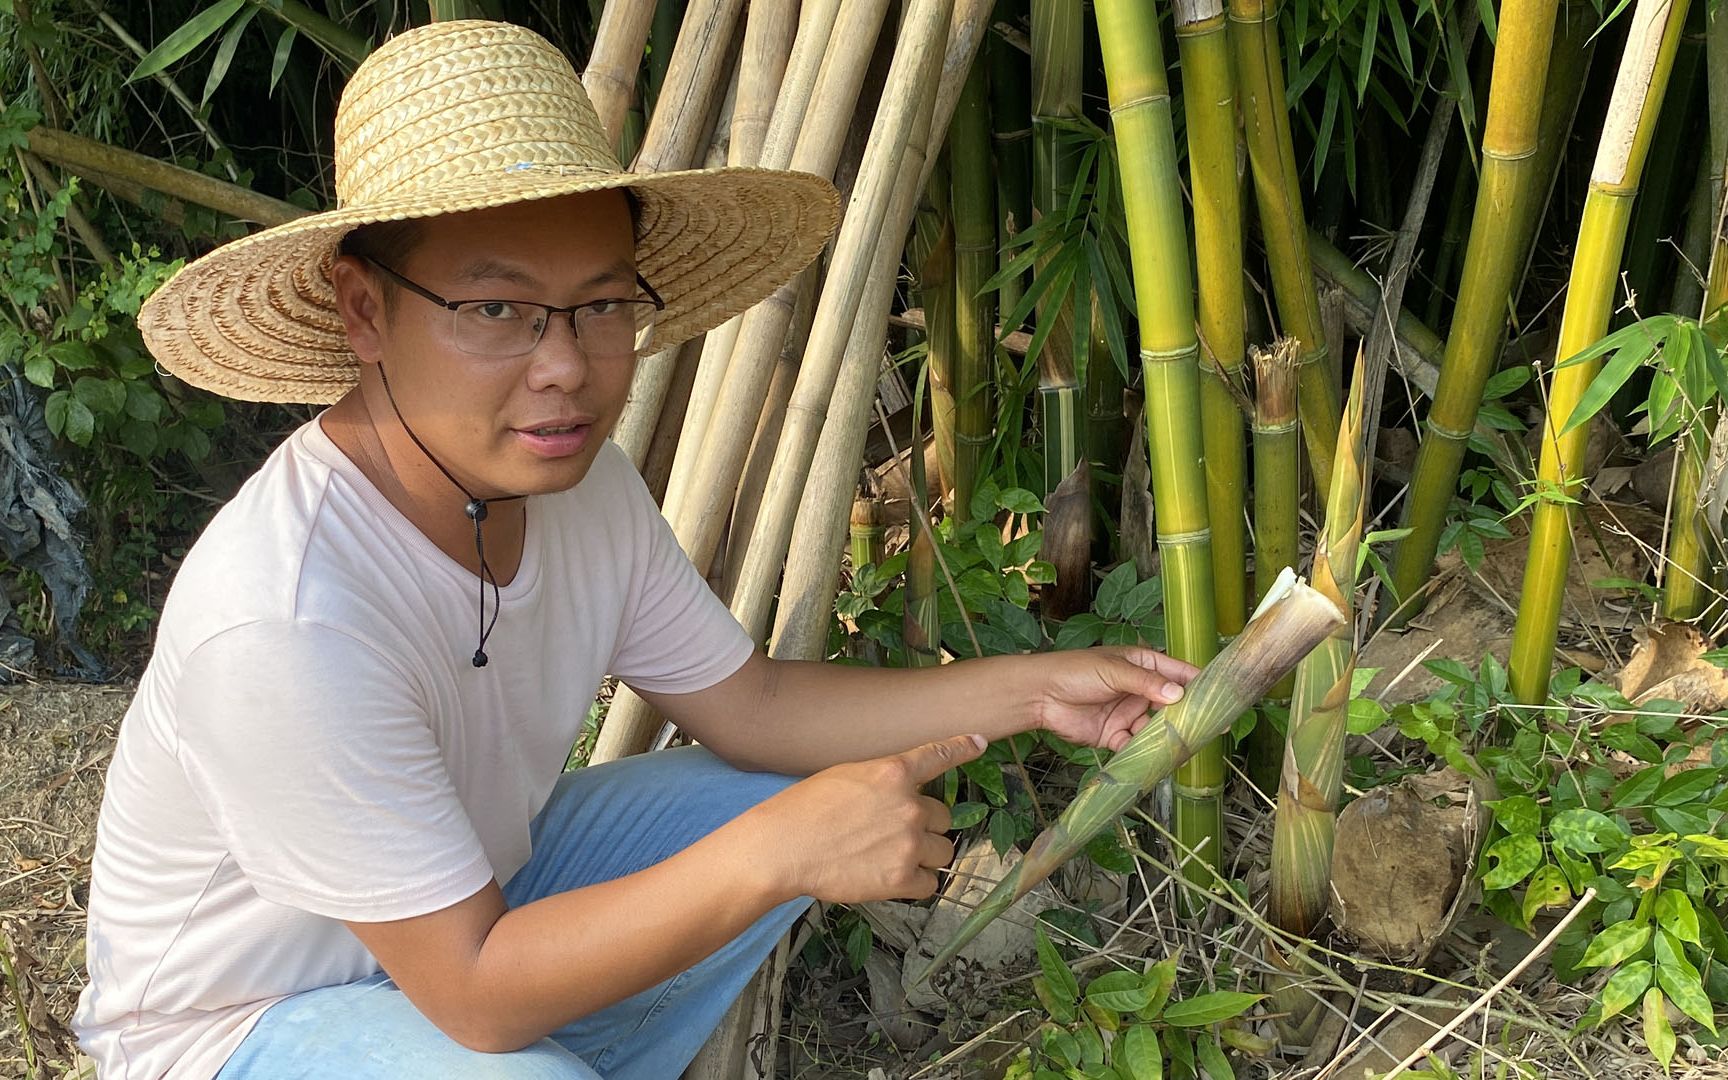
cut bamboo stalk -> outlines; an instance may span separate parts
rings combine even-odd
[[[922,114],[929,114],[929,95],[919,92],[933,83],[940,69],[952,5],[951,0],[913,0],[902,21],[901,33],[853,194],[835,246],[776,452],[764,503],[750,539],[740,579],[730,606],[750,635],[759,639],[767,634],[776,584],[786,556],[794,521],[874,259],[879,239],[888,231],[898,238],[893,248],[898,254],[908,221],[887,221],[906,150]]]
[[[777,50],[785,43],[780,31],[778,6],[788,0],[773,0],[766,4],[752,5],[746,30],[738,109],[734,116],[735,129],[742,123],[747,130],[733,134],[730,165],[786,168],[840,8],[840,0],[812,0],[803,6],[789,56],[780,57]],[[706,335],[691,400],[679,444],[700,447],[722,388],[729,361],[736,345],[744,317],[738,315]],[[764,107],[771,111],[759,141],[754,137],[755,118]],[[673,493],[669,491],[666,506],[673,505]]]
[[[985,927],[1109,826],[1191,755],[1227,732],[1235,719],[1345,619],[1332,601],[1287,572],[1242,632],[1191,680],[1182,699],[1162,710],[1088,781],[1059,819],[1037,837],[1023,859],[1012,868],[913,981],[920,984],[955,955]],[[1098,0],[1098,11],[1105,11],[1118,0]]]
[[[1253,423],[1254,483],[1253,492],[1254,542],[1254,577],[1257,598],[1287,568],[1294,568],[1298,558],[1299,526],[1299,449],[1297,429],[1297,342],[1281,338],[1268,349],[1250,349],[1255,373],[1255,413]],[[1264,717],[1249,737],[1247,758],[1250,778],[1265,793],[1275,792],[1284,740]],[[1277,703],[1288,703],[1294,687],[1288,678],[1275,686],[1269,698]]]
[[[1186,221],[1178,178],[1172,112],[1159,28],[1151,5],[1137,0],[1095,0],[1095,10],[1119,160],[1139,329],[1158,541],[1165,592],[1168,652],[1199,667],[1212,659],[1218,649],[1201,435],[1194,418],[1200,415],[1200,382]],[[1176,770],[1174,831],[1186,854],[1181,865],[1189,880],[1209,888],[1222,858],[1222,793],[1225,777],[1223,744],[1215,738]]]
[[[1255,191],[1282,333],[1301,342],[1299,405],[1302,433],[1319,495],[1325,495],[1339,420],[1339,392],[1322,332],[1317,291],[1310,263],[1297,166],[1290,131],[1275,0],[1229,0],[1230,33]]]
[[[179,166],[74,134],[38,125],[25,134],[28,151],[79,176],[87,169],[100,176],[113,177],[262,226],[282,224],[308,214],[303,208]]]
[[[804,271],[744,315],[736,348],[725,362],[725,378],[699,444],[681,441],[663,510],[692,563],[705,569],[713,564],[735,496],[777,358],[785,344],[799,292],[817,278],[813,268]],[[849,0],[833,26],[807,105],[787,99],[778,106],[763,148],[762,164],[831,177],[837,164],[887,6],[887,0]],[[627,688],[615,697],[596,742],[592,761],[610,760],[646,750],[657,727],[652,708]],[[782,106],[803,118],[793,137],[779,121]],[[832,560],[844,541],[845,523],[842,509],[838,541],[826,550]],[[789,160],[780,164],[779,155],[790,136]]]
[[[998,258],[995,200],[996,182],[991,153],[985,64],[975,64],[964,86],[948,135],[952,185],[952,217],[954,229],[954,308],[955,320],[953,378],[955,460],[952,481],[955,506],[963,517],[968,515],[994,431],[996,297],[982,288],[994,274]]]
[[[1416,612],[1418,592],[1429,576],[1486,381],[1495,371],[1516,276],[1525,263],[1526,253],[1507,243],[1508,224],[1536,211],[1534,163],[1548,62],[1553,46],[1556,0],[1507,0],[1502,9],[1482,149],[1482,170],[1457,301],[1438,382],[1403,512],[1403,526],[1412,530],[1397,546],[1390,584],[1393,600],[1381,610],[1396,624]]]
[[[1217,631],[1226,639],[1241,630],[1247,616],[1246,444],[1240,399],[1245,361],[1243,239],[1237,162],[1235,93],[1223,0],[1174,0],[1175,26],[1182,70],[1194,220],[1201,377],[1201,427],[1206,476]]]
[[[596,111],[609,144],[616,148],[623,131],[623,121],[632,101],[656,5],[655,0],[607,0],[597,29],[593,49],[581,79]]]
[[[848,356],[833,398],[841,407],[831,408],[801,502],[781,591],[770,654],[778,658],[819,660],[826,642],[836,589],[838,552],[844,542],[846,507],[853,471],[861,459],[882,351],[882,332],[898,271],[898,242],[934,169],[936,154],[925,151],[916,136],[909,145],[894,217],[903,223],[891,242],[878,249],[866,317],[860,317],[848,346]],[[931,131],[946,131],[988,23],[992,0],[957,0],[952,18],[947,49],[932,110]],[[914,169],[913,158],[922,153],[922,166]]]
[[[1627,225],[1688,7],[1688,0],[1640,0],[1634,11],[1581,219],[1557,350],[1558,359],[1571,358],[1604,335],[1611,314]],[[1509,663],[1509,682],[1514,695],[1525,704],[1545,703],[1572,549],[1570,505],[1560,500],[1575,498],[1586,478],[1579,474],[1590,426],[1582,424],[1561,435],[1584,391],[1600,371],[1600,360],[1555,370],[1550,386],[1538,474],[1539,493],[1546,494],[1534,507],[1525,576]]]
[[[1084,60],[1084,14],[1081,0],[1033,0],[1031,7],[1032,71],[1033,215],[1035,220],[1057,212],[1067,204],[1078,166],[1078,156],[1063,137],[1063,123],[1081,115]],[[1035,307],[1039,326],[1052,326],[1038,357],[1040,418],[1044,441],[1044,475],[1042,496],[1048,497],[1073,470],[1085,452],[1083,389],[1079,380],[1074,345],[1075,295],[1056,296],[1051,289]],[[1035,277],[1049,272],[1050,259],[1044,258],[1035,267]]]

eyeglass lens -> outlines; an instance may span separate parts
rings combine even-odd
[[[471,354],[499,357],[522,355],[534,349],[542,337],[549,314],[544,308],[490,300],[461,304],[454,312],[456,346]],[[585,306],[570,313],[578,342],[586,354],[595,359],[620,359],[635,356],[650,345],[657,313],[654,304],[644,301],[621,301]]]

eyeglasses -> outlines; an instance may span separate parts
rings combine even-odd
[[[501,359],[524,355],[537,347],[553,315],[568,315],[576,339],[591,360],[619,360],[643,355],[651,346],[656,319],[666,303],[639,273],[635,281],[647,298],[598,300],[566,307],[515,300],[448,300],[368,256],[368,261],[402,286],[452,313],[452,339],[459,350],[472,355]]]

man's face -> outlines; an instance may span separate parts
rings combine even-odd
[[[524,356],[476,356],[457,347],[453,313],[406,289],[399,287],[378,335],[377,351],[401,415],[436,457],[477,495],[536,494],[570,489],[583,478],[623,409],[636,364],[633,358],[592,356],[575,337],[567,315],[553,315],[536,347]],[[606,190],[429,219],[421,225],[418,244],[393,270],[448,300],[530,301],[558,307],[636,296],[633,224],[624,194]]]

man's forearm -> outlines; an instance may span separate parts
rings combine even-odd
[[[494,924],[474,958],[469,991],[458,998],[467,1015],[450,1019],[445,1031],[474,1048],[501,1053],[528,1045],[572,1021],[629,997],[692,966],[743,932],[772,908],[797,895],[761,864],[763,843],[749,814],[653,867],[625,877],[545,898],[504,913]]]
[[[738,767],[803,775],[842,762],[878,757],[949,736],[976,733],[993,740],[1035,727],[1040,688],[1033,657],[989,657],[922,669],[869,668],[825,663],[769,660],[759,656],[739,674],[745,679],[700,716],[674,717],[692,736]]]

